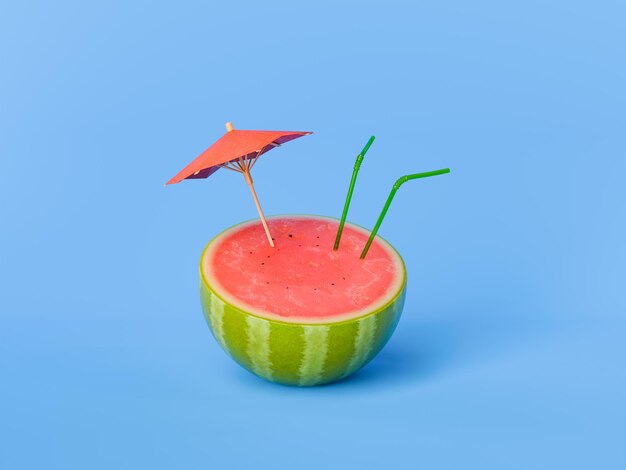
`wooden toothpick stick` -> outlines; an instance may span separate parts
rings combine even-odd
[[[254,188],[253,181],[249,170],[242,172],[249,187],[262,223],[268,239],[268,241],[271,247],[275,246],[271,235],[264,215],[257,196],[256,192]]]

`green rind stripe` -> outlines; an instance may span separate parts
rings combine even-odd
[[[326,360],[328,351],[328,345],[329,327],[324,325],[318,326],[312,326],[310,325],[304,328],[304,349],[302,362],[299,369],[299,377],[300,375],[299,385],[304,386],[314,385],[318,383],[322,380]]]
[[[228,347],[224,339],[223,321],[224,315],[224,305],[217,297],[212,295],[211,298],[211,323],[213,330],[215,336],[219,343],[228,351]]]
[[[207,308],[203,308],[204,314],[207,321],[214,336],[220,345],[228,352],[228,346],[225,341],[223,335],[224,304],[207,289],[201,287],[202,303]]]
[[[290,325],[273,323],[271,328],[270,337],[270,355],[273,367],[273,380],[285,384],[298,384],[299,380],[299,369],[303,356],[303,351],[305,347],[305,342],[303,332],[303,327],[299,325]]]
[[[357,333],[357,321],[331,326],[329,331],[328,338],[327,357],[323,375],[320,383],[331,382],[337,380],[343,376],[345,372],[347,363],[349,363],[355,352],[355,346],[354,339]]]
[[[270,380],[273,380],[273,371],[272,362],[270,358],[270,335],[271,325],[269,321],[248,315],[246,318],[248,341],[246,351],[251,363],[251,367],[254,373]]]
[[[387,310],[379,315],[378,326],[378,331],[371,356],[368,361],[372,359],[386,344],[392,335],[400,319],[405,298],[405,293],[403,292],[399,299],[389,306]]]
[[[223,330],[223,337],[228,347],[227,350],[235,360],[248,370],[252,370],[252,363],[247,353],[247,347],[248,343],[247,332],[248,326],[246,320],[247,315],[238,311],[227,304],[224,305]]]
[[[354,340],[355,344],[355,351],[353,356],[350,361],[346,370],[344,376],[350,375],[366,363],[371,356],[373,350],[377,326],[377,319],[379,315],[371,315],[360,319],[357,323],[357,333]]]

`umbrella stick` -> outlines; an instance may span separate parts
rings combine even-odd
[[[383,220],[395,195],[395,194],[402,184],[410,180],[450,173],[449,167],[444,169],[421,173],[406,175],[399,178],[394,184],[385,204],[375,225],[360,256],[360,259],[364,259],[372,243]]]
[[[333,250],[335,251],[338,249],[349,207],[351,200],[354,187],[359,169],[364,157],[375,138],[375,136],[371,136],[364,148],[358,155],[356,159],[351,179],[340,222]]]
[[[273,241],[264,215],[257,196],[256,192],[254,188],[252,179],[249,171],[244,171],[243,173],[251,192],[262,223],[268,239],[268,241],[271,247],[275,246]]]

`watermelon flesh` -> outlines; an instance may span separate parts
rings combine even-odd
[[[339,250],[332,251],[338,227],[337,219],[314,216],[279,216],[267,220],[276,248],[270,247],[259,221],[243,223],[223,232],[210,243],[202,259],[201,268],[205,279],[222,298],[231,305],[259,316],[286,322],[307,323],[326,323],[351,319],[382,307],[399,294],[404,282],[404,267],[401,256],[387,243],[377,236],[364,261],[359,257],[369,235],[368,231],[350,224],[345,226]]]

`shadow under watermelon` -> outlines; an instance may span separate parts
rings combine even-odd
[[[549,316],[530,314],[523,312],[508,312],[497,309],[482,308],[467,310],[463,314],[441,311],[427,315],[415,315],[410,311],[405,311],[395,333],[382,351],[369,364],[352,376],[338,382],[335,386],[390,386],[429,380],[435,380],[437,376],[453,374],[463,369],[493,360],[529,346],[536,340],[554,329],[554,323]]]

